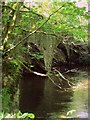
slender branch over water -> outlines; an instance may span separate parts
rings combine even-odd
[[[57,12],[62,8],[63,8],[65,4],[60,7],[55,11],[51,14],[49,16],[45,22],[35,30],[27,35],[26,37],[21,40],[13,47],[7,50],[4,54],[8,53],[9,52],[14,49],[20,44],[33,34],[35,33],[47,23],[53,15]]]
[[[66,89],[61,87],[60,85],[56,84],[52,78],[51,78],[49,74],[44,74],[34,71],[33,71],[29,68],[21,61],[16,58],[14,59],[17,59],[18,62],[26,68],[29,72],[34,74],[37,75],[44,77],[48,77],[51,82],[57,87],[60,89],[66,90]],[[64,78],[62,79],[67,81],[69,86],[72,87],[71,85],[72,83],[72,85],[76,85],[75,84],[71,82],[62,75],[59,71],[55,69],[59,74],[61,78]],[[71,84],[70,84],[70,83],[71,83]]]
[[[62,75],[62,73],[57,70],[54,68],[54,69],[60,76],[63,80],[67,81],[69,86],[72,87],[72,85],[76,85],[70,81]]]

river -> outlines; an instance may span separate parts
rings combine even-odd
[[[87,68],[82,68],[84,69],[79,68],[75,68],[76,71],[72,70],[71,72],[67,71],[69,72],[64,73],[65,78],[66,77],[76,85],[71,88],[65,89],[62,90],[55,86],[47,77],[43,77],[39,76],[29,73],[24,73],[20,83],[20,95],[19,104],[19,108],[23,113],[26,112],[34,113],[37,118],[46,118],[56,120],[59,118],[88,118],[88,72]],[[57,81],[56,77],[53,77],[54,80],[57,84],[58,79]]]

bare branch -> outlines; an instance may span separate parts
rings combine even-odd
[[[3,5],[2,7],[10,9],[15,12],[16,10],[8,5]]]
[[[57,87],[60,89],[62,89],[59,85],[55,83],[53,79],[48,75],[49,80]]]
[[[24,63],[16,58],[15,58],[18,62],[26,68],[29,72],[37,75],[40,76],[46,77],[48,75],[40,73],[35,71],[33,71],[27,67]]]
[[[76,85],[74,83],[70,81],[62,75],[62,73],[57,70],[54,68],[53,68],[60,76],[63,80],[67,81],[69,86],[72,87],[71,85]]]

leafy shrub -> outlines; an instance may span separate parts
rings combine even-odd
[[[33,120],[35,117],[36,116],[32,113],[26,113],[22,114],[20,111],[16,113],[3,113],[5,112],[1,113],[0,114],[0,119],[7,118],[21,118],[27,120],[31,120],[29,119]]]
[[[9,107],[10,109],[9,105],[10,107],[10,98],[9,89],[8,88],[4,88],[3,90],[2,88],[2,96],[1,94],[2,99],[2,103],[3,111],[8,112],[9,112]]]

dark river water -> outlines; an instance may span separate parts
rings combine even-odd
[[[86,69],[83,70],[77,69],[75,73],[73,72],[67,72],[63,74],[69,79],[69,80],[74,82],[76,85],[72,88],[73,89],[69,88],[66,90],[61,90],[52,83],[47,77],[43,77],[32,74],[23,74],[23,77],[20,84],[20,95],[19,104],[19,108],[23,113],[26,112],[34,113],[37,118],[53,118],[53,120],[57,119],[58,118],[66,118],[64,117],[71,118],[88,118],[88,73]],[[53,76],[54,81],[57,83],[59,82],[58,78]]]

